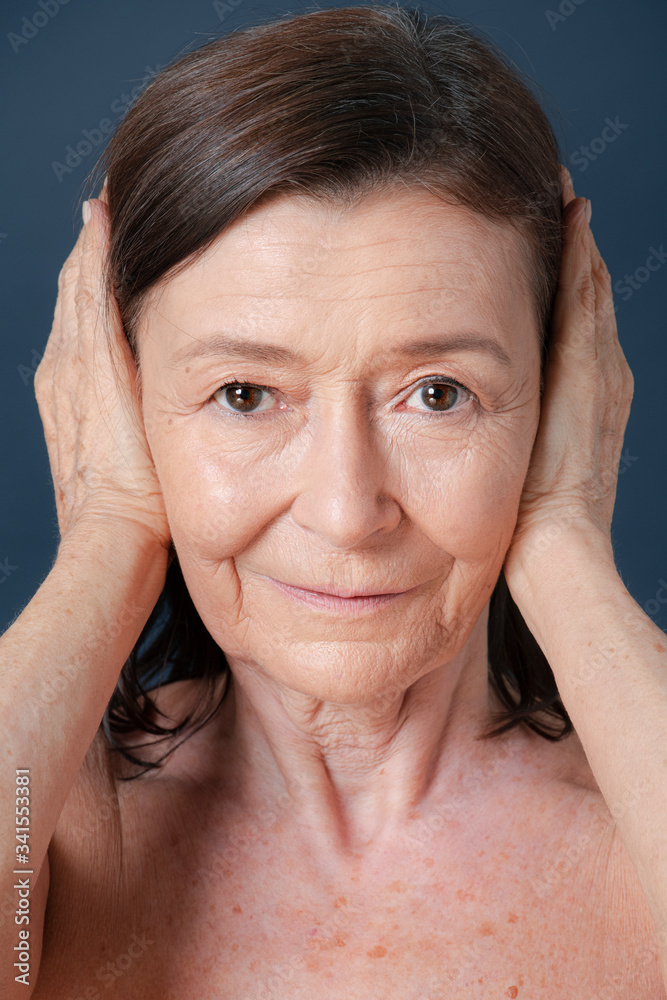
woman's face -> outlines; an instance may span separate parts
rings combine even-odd
[[[539,348],[537,323],[519,236],[462,208],[448,205],[426,191],[406,188],[371,197],[347,211],[301,197],[283,196],[233,224],[202,258],[150,295],[138,331],[145,424],[177,553],[189,592],[205,624],[231,663],[256,669],[290,688],[336,703],[364,702],[389,690],[402,690],[461,651],[488,601],[511,540],[539,416]],[[334,609],[303,601],[271,582],[349,594],[410,591],[372,607]]]

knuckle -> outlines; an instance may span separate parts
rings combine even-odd
[[[58,277],[58,291],[62,292],[71,285],[78,271],[78,262],[71,253],[60,270]]]
[[[77,310],[81,308],[87,309],[94,300],[90,290],[88,286],[79,284],[76,289],[74,298]]]
[[[602,256],[599,254],[595,262],[595,269],[599,276],[605,281],[610,280],[610,273]]]
[[[50,395],[50,384],[43,378],[38,380],[36,376],[33,384],[35,396],[37,401],[40,406],[46,403]]]
[[[595,308],[595,289],[591,274],[587,272],[579,276],[573,288],[576,303],[584,310],[588,312],[594,312]]]
[[[35,370],[33,382],[35,393],[39,398],[45,398],[52,395],[54,379],[54,363],[50,352],[47,350]]]
[[[40,385],[40,386],[46,381],[47,375],[47,366],[43,357],[35,370],[34,377],[34,382],[35,386]]]
[[[74,298],[77,311],[83,310],[84,311],[99,310],[101,303],[99,291],[95,284],[88,281],[82,280],[77,283]]]

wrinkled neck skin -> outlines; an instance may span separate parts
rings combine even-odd
[[[502,751],[496,741],[475,740],[491,722],[491,713],[504,707],[489,684],[487,656],[487,604],[462,649],[452,659],[427,673],[405,690],[387,691],[373,700],[358,704],[334,704],[285,688],[267,672],[228,655],[233,678],[219,726],[233,749],[235,776],[252,801],[265,804],[280,802],[279,813],[290,815],[325,855],[372,851],[400,842],[409,820],[429,815],[431,808],[479,790],[477,778]],[[523,742],[516,730],[509,737],[509,742]],[[500,746],[507,746],[508,737],[503,735]]]

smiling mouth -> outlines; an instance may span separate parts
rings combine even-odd
[[[366,597],[387,596],[396,596],[407,591],[404,590],[396,591],[375,591],[370,589],[354,592],[349,592],[339,589],[311,588],[307,588],[285,583],[281,581],[274,581],[279,583],[292,589],[307,593],[321,594],[327,596],[333,596],[345,599],[353,599]]]
[[[290,598],[308,606],[323,610],[352,612],[383,607],[417,588],[397,592],[345,594],[345,592],[337,592],[313,590],[295,586],[267,577],[274,585]]]

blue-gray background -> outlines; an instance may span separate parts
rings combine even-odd
[[[151,75],[197,41],[284,13],[314,9],[306,0],[285,4],[246,0],[3,0],[0,16],[0,51],[4,104],[0,231],[2,299],[0,346],[2,490],[0,500],[0,632],[6,628],[34,594],[53,564],[58,544],[57,521],[47,453],[33,388],[33,375],[51,329],[58,273],[80,230],[79,204],[87,176],[103,146],[101,120],[117,124],[129,102]],[[664,246],[667,241],[667,208],[664,63],[667,46],[667,4],[662,0],[460,0],[446,4],[429,0],[423,9],[454,14],[483,29],[551,97],[551,117],[578,194],[592,199],[592,230],[614,281],[620,341],[635,378],[635,396],[626,436],[613,525],[613,540],[618,569],[631,594],[662,629],[667,628],[667,533],[665,529],[665,496],[667,485],[667,422],[664,405],[667,358]],[[68,149],[88,140],[92,151],[66,163]],[[351,0],[336,4],[321,0],[319,7],[347,6]]]

